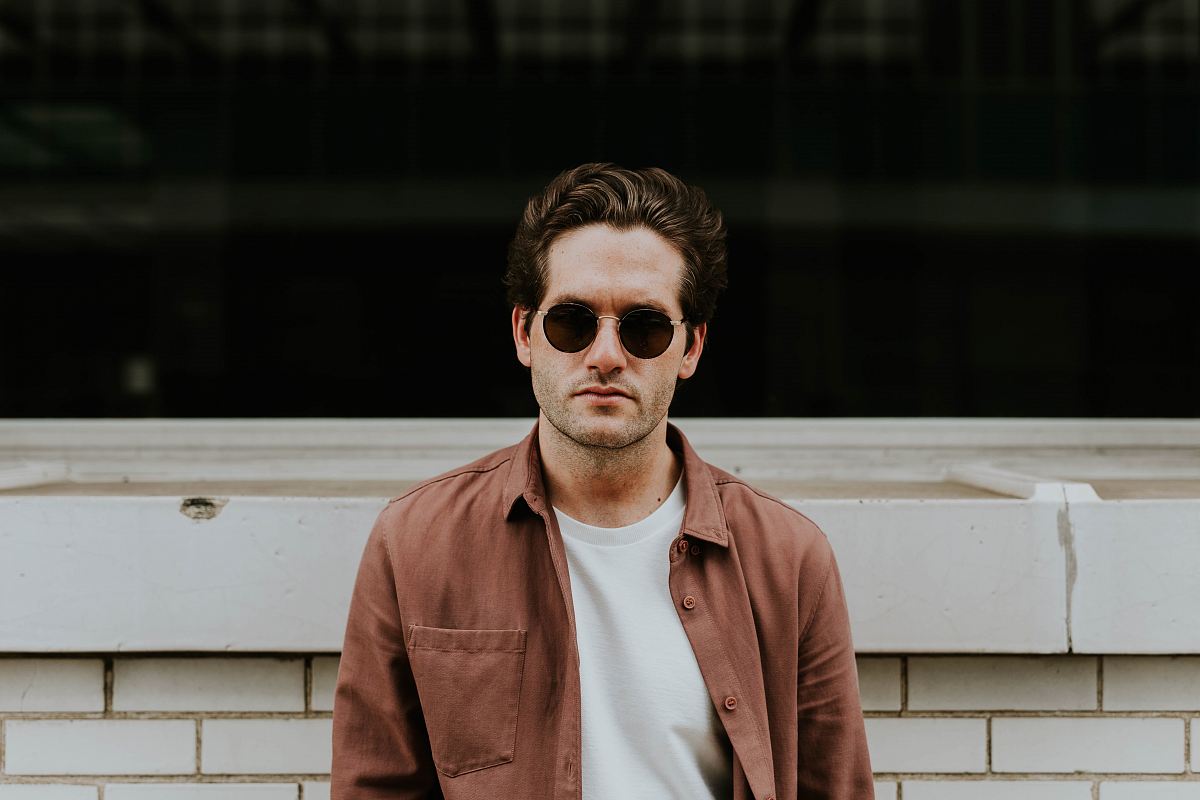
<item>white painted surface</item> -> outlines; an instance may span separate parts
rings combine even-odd
[[[809,501],[791,504],[815,521],[826,533],[835,550],[847,595],[856,649],[860,652],[1064,652],[1067,648],[1065,555],[1059,540],[1058,516],[1062,503],[1040,497],[1034,500],[917,500]]]
[[[992,720],[992,769],[996,772],[1029,772],[1062,773],[1078,771],[1114,773],[1182,773],[1184,765],[1184,741],[1183,720],[1167,718],[1063,718],[997,718]]]
[[[139,783],[119,784],[108,783],[105,787],[105,800],[298,800],[298,785],[294,783],[268,784],[224,783],[194,784]]]
[[[856,659],[861,704],[864,711],[898,711],[901,707],[901,663],[900,658],[861,656]]]
[[[1200,653],[1200,531],[1200,502],[1193,500],[1127,500],[1123,501],[1070,503],[1070,517],[1079,571],[1073,598],[1073,644],[1078,653]]]
[[[1071,781],[994,780],[980,781],[916,781],[904,780],[903,784],[904,800],[1092,800],[1091,782]]]
[[[1093,710],[1097,708],[1097,658],[1084,656],[1018,656],[910,657],[908,661],[908,710]]]
[[[986,763],[986,720],[967,718],[867,718],[865,722],[872,768],[877,773],[910,772],[944,772],[953,773],[984,772]]]
[[[72,659],[6,658],[0,660],[0,711],[25,712],[95,712],[104,710],[104,664],[100,659],[88,658]]]
[[[330,784],[327,782],[303,782],[304,800],[330,800]]]
[[[92,786],[53,784],[25,785],[4,784],[0,786],[0,800],[95,800],[98,796],[98,789]]]
[[[1184,782],[1180,781],[1136,782],[1101,782],[1099,796],[1100,800],[1200,800],[1200,781]]]
[[[202,722],[201,772],[211,774],[328,774],[331,766],[332,752],[332,718],[314,719],[207,719]]]
[[[1200,710],[1200,656],[1106,656],[1104,660],[1104,709],[1111,711],[1142,710]]]
[[[788,500],[820,524],[835,546],[847,591],[856,646],[861,653],[1200,653],[1200,628],[1192,619],[1200,594],[1200,500],[1100,500],[1081,479],[1122,477],[1200,479],[1200,420],[684,419],[677,421],[704,458],[751,479],[938,481],[947,474],[1020,497],[969,499]],[[0,496],[0,652],[265,651],[319,653],[340,650],[350,590],[368,530],[388,497],[216,497],[217,516],[203,521],[181,514],[179,496]],[[0,481],[145,479],[155,481],[297,479],[408,481],[425,477],[521,439],[533,420],[10,420],[0,421]]]
[[[182,513],[178,497],[24,497],[0,497],[0,547],[14,556],[0,564],[0,606],[13,611],[0,619],[0,650],[36,652],[171,650],[232,651],[339,651],[349,599],[365,539],[386,498],[215,497],[218,512],[213,519],[195,520]],[[1043,499],[1010,501],[810,501],[794,504],[826,530],[840,560],[859,651],[903,651],[1058,652],[1066,649],[1064,555],[1058,540],[1057,506]]]
[[[304,660],[300,658],[207,658],[191,659],[169,658],[116,658],[113,667],[113,709],[117,711],[304,711]]]
[[[317,711],[332,711],[339,663],[340,659],[336,656],[326,656],[324,657],[314,657],[312,664],[312,710]]]
[[[875,800],[896,800],[898,791],[898,783],[894,781],[875,781],[873,785],[874,789]]]
[[[5,721],[5,772],[10,775],[190,774],[195,772],[196,723],[190,720],[32,720],[10,719]]]
[[[180,512],[180,497],[91,498],[21,497],[0,499],[0,551],[8,555],[0,564],[0,651],[60,652],[79,651],[340,651],[350,595],[366,537],[385,499],[232,497],[213,519],[195,520]]]

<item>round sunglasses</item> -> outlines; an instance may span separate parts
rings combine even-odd
[[[621,317],[597,316],[589,307],[576,303],[560,303],[548,309],[534,311],[535,315],[543,317],[543,330],[549,343],[561,352],[576,353],[588,347],[596,337],[601,319],[608,318],[617,320],[619,339],[627,352],[640,359],[652,359],[664,353],[673,340],[675,327],[684,324],[684,320],[672,320],[657,310],[646,308],[633,309]]]

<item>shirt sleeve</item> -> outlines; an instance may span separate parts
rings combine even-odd
[[[442,797],[434,768],[426,728],[407,654],[403,623],[398,605],[394,573],[383,524],[386,508],[373,526],[362,555],[352,595],[334,696],[331,778],[331,800],[351,800]]]
[[[873,778],[859,693],[856,661],[851,634],[849,616],[840,575],[832,548],[823,537],[828,554],[828,563],[818,598],[799,642],[797,707],[798,729],[798,797],[802,800],[873,800]]]

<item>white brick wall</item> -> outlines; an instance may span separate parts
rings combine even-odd
[[[104,664],[100,659],[36,658],[0,658],[0,712],[104,711]]]
[[[1077,772],[1179,773],[1184,770],[1184,722],[1179,719],[1155,718],[1076,718],[994,718],[992,727],[993,769],[998,772]]]
[[[0,785],[0,800],[97,800],[98,794],[98,789],[92,786],[68,785],[48,785]]]
[[[1104,661],[1104,708],[1109,711],[1128,710],[1200,710],[1200,656],[1105,656]]]
[[[234,784],[230,783],[188,784],[139,783],[135,784],[108,784],[105,789],[105,800],[298,800],[298,787],[296,783],[270,784]]]
[[[329,772],[331,760],[332,718],[326,719],[233,719],[207,720],[203,722],[202,772],[229,774],[295,773],[300,774],[320,774]]]
[[[1064,656],[1002,656],[924,657],[908,657],[908,709],[913,710],[1091,710],[1097,708],[1097,664],[1095,658]]]
[[[330,800],[330,784],[327,782],[306,782],[302,783],[304,795],[304,800]]]
[[[896,800],[898,795],[898,783],[893,781],[874,781],[874,788],[875,800]]]
[[[866,722],[868,742],[873,768],[878,772],[983,772],[986,768],[986,719],[916,718],[869,718]]]
[[[5,724],[5,772],[14,775],[180,774],[195,772],[196,722],[189,720],[56,720],[8,720]]]
[[[1200,800],[1200,689],[1197,685],[1198,656],[949,655],[861,655],[857,667],[879,800]],[[0,656],[0,800],[98,800],[101,789],[105,800],[329,800],[332,713],[338,656],[153,656],[113,654],[92,657]]]
[[[314,657],[312,665],[312,710],[317,711],[332,711],[339,659],[336,655],[329,657]]]
[[[1129,782],[1125,783],[1105,782],[1100,784],[1099,800],[1200,800],[1200,782],[1160,781],[1158,782]]]
[[[113,709],[120,711],[304,711],[305,662],[302,658],[273,659],[257,658],[120,658],[114,662]]]
[[[1092,783],[1084,781],[1047,781],[1027,780],[961,781],[957,780],[939,781],[917,781],[904,781],[904,800],[1092,800]]]
[[[892,657],[859,657],[858,662],[858,675],[861,701],[864,711],[899,711],[901,707],[901,659]]]

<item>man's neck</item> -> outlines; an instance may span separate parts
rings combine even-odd
[[[541,416],[538,428],[538,444],[545,486],[549,501],[564,513],[579,521],[599,527],[620,527],[640,521],[659,507],[674,487],[682,472],[682,460],[666,444],[666,418],[648,435],[640,441],[620,449],[583,446],[565,436]]]

